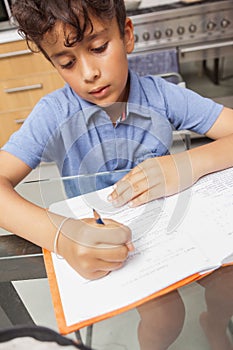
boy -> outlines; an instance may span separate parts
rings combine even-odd
[[[64,257],[72,267],[85,277],[90,279],[99,278],[122,266],[133,246],[131,242],[131,233],[128,228],[110,220],[105,220],[105,225],[99,225],[92,219],[70,220],[51,213],[28,202],[16,194],[13,188],[41,161],[55,161],[62,175],[73,175],[100,172],[107,170],[132,169],[127,176],[117,183],[114,191],[109,199],[115,205],[121,205],[127,202],[133,206],[185,189],[205,174],[232,166],[233,157],[229,150],[233,144],[233,111],[195,94],[153,77],[140,78],[132,72],[128,72],[127,55],[133,51],[134,45],[133,25],[130,19],[126,17],[123,0],[73,0],[69,1],[41,0],[19,0],[14,3],[13,10],[21,31],[30,45],[34,42],[37,47],[55,67],[66,83],[65,87],[43,98],[36,106],[21,129],[11,137],[0,153],[0,202],[1,210],[0,225],[11,232],[16,232],[21,236]],[[176,291],[138,308],[141,318],[139,329],[139,341],[142,350],[165,349],[174,341],[182,328],[184,317],[183,304]],[[172,123],[176,129],[191,129],[217,140],[208,145],[172,156],[168,154],[172,139]]]

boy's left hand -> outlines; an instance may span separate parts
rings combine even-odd
[[[128,203],[129,206],[135,207],[155,199],[174,194],[192,185],[196,181],[193,179],[192,168],[188,152],[183,152],[175,155],[169,155],[147,159],[134,168],[130,172],[114,185],[114,190],[108,199],[113,203],[113,205],[118,207]]]

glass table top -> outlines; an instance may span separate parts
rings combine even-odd
[[[233,313],[233,267],[229,266],[219,269],[197,282],[193,282],[179,289],[160,298],[140,311],[134,309],[95,324],[93,328],[92,347],[97,350],[118,350],[122,349],[137,350],[144,350],[143,340],[138,341],[138,331],[140,339],[140,321],[141,315],[147,324],[146,331],[153,331],[153,346],[147,349],[167,348],[165,344],[171,343],[169,349],[174,350],[186,350],[233,349],[233,324],[231,320]],[[0,262],[1,266],[0,277],[1,300],[0,307],[7,314],[12,326],[24,321],[31,322],[57,330],[56,322],[44,266],[42,253],[40,248],[12,234],[3,234],[0,238]],[[41,180],[24,182],[17,186],[17,191],[26,198],[37,204],[47,208],[53,203],[111,185],[127,173],[127,171],[116,172],[60,178],[45,178],[41,172]],[[25,311],[21,307],[19,311],[22,315],[21,320],[16,315],[16,309],[11,306],[10,294],[6,295],[10,283],[13,285],[23,306],[27,309],[29,317],[24,315]],[[43,290],[43,300],[38,303],[40,298],[34,286],[40,283],[39,294]],[[82,328],[81,333],[84,340],[88,328]],[[5,327],[4,322],[0,311],[0,326]],[[69,337],[76,337],[72,333]]]

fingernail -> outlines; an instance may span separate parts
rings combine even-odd
[[[108,195],[107,199],[108,201],[112,201],[113,200],[112,195]]]
[[[132,242],[127,242],[126,245],[127,246],[129,251],[133,252],[135,249],[135,248]]]

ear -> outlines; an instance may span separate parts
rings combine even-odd
[[[125,28],[124,41],[127,53],[128,54],[129,54],[133,51],[134,47],[134,29],[132,21],[130,18],[126,18],[125,24]]]

